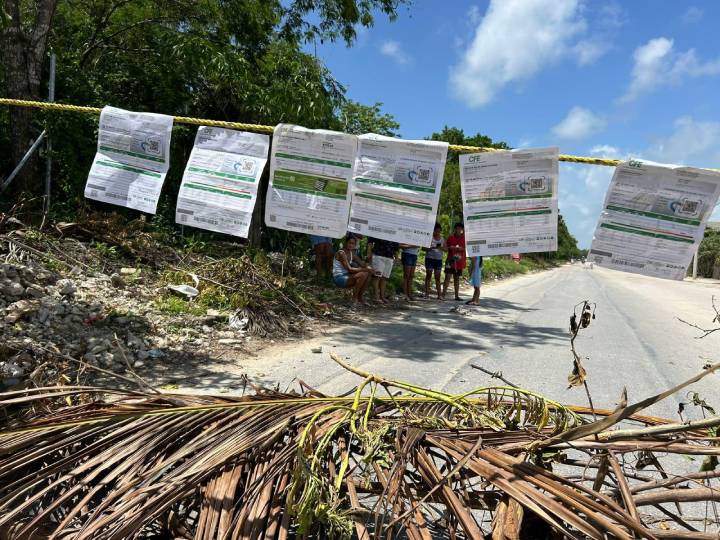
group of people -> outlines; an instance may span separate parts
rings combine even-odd
[[[334,253],[331,239],[311,235],[310,239],[314,249],[316,269],[320,277],[330,270],[334,282],[338,287],[353,289],[353,302],[366,305],[364,294],[372,284],[375,302],[384,304],[388,302],[386,295],[386,282],[390,276],[399,251],[403,272],[403,293],[406,301],[414,301],[414,276],[420,250],[425,250],[425,274],[424,297],[429,299],[433,278],[437,300],[444,300],[452,279],[455,300],[460,302],[460,279],[468,265],[465,247],[464,227],[462,223],[456,223],[452,234],[443,239],[441,226],[436,223],[430,247],[421,247],[368,237],[367,242],[367,252],[364,258],[359,255],[360,234],[348,233],[343,242],[341,249]],[[478,306],[482,273],[482,256],[470,258],[469,276],[470,283],[474,288],[473,297],[465,303]],[[441,274],[444,267],[445,277],[441,285]]]

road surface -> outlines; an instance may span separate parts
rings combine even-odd
[[[720,303],[720,282],[667,281],[599,268],[589,269],[578,264],[485,285],[482,290],[481,306],[473,308],[457,302],[422,301],[395,311],[371,310],[360,312],[356,322],[331,329],[324,336],[301,340],[265,349],[256,358],[240,360],[239,365],[218,367],[227,375],[241,372],[267,383],[279,383],[283,388],[296,377],[325,392],[344,392],[359,382],[357,378],[331,362],[328,352],[333,351],[365,370],[393,378],[454,393],[500,382],[470,366],[474,363],[499,372],[514,383],[566,403],[587,404],[583,388],[567,389],[567,376],[572,367],[568,329],[572,307],[585,298],[597,303],[596,320],[576,339],[576,349],[585,359],[590,390],[596,406],[612,408],[618,401],[623,387],[627,388],[630,403],[659,392],[698,373],[709,362],[720,362],[720,332],[703,339],[695,339],[700,332],[679,321],[678,317],[711,328],[714,313],[710,302],[714,294]],[[720,407],[720,376],[712,375],[694,387],[708,401]],[[651,410],[657,414],[676,418],[678,402],[686,399],[684,393]],[[322,354],[312,351],[322,347]],[[459,305],[461,312],[451,311]]]

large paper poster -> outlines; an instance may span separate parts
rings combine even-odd
[[[359,147],[353,175],[353,191],[348,230],[378,238],[418,246],[430,246],[439,200],[448,148],[448,143],[435,141],[409,141],[372,134],[359,136]]]
[[[85,190],[85,197],[154,214],[169,165],[170,141],[173,122],[173,117],[154,113],[138,113],[107,106],[101,111],[98,136],[98,149],[92,164]]]
[[[460,168],[461,188],[465,226],[466,251],[469,256],[484,256],[519,253],[557,251],[558,197],[558,148],[540,148],[509,151],[460,155]]]
[[[256,202],[259,181],[267,161],[270,138],[266,135],[205,126],[201,126],[197,132],[194,145],[183,176],[176,207],[176,222],[182,224],[247,238],[253,211]]]
[[[598,265],[623,271],[670,279],[683,280],[693,255],[702,239],[706,223],[720,195],[720,173],[701,169],[666,165],[643,161],[632,160],[621,164],[616,169],[607,193],[602,214],[595,232],[588,259]]]
[[[265,216],[265,222],[268,226],[291,231],[338,238],[346,234],[350,200],[350,183],[357,147],[357,136],[326,130],[311,130],[296,125],[280,124],[274,130],[270,163],[270,183],[268,189]]]

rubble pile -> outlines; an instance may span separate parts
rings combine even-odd
[[[226,326],[228,315],[209,309],[204,316],[175,315],[158,312],[153,300],[163,293],[161,288],[138,280],[139,269],[125,269],[120,273],[89,276],[77,271],[66,277],[33,261],[24,264],[0,263],[0,319],[2,323],[0,334],[0,390],[16,387],[28,379],[44,384],[76,382],[80,373],[86,381],[98,373],[93,367],[121,374],[129,369],[140,370],[159,360],[171,360],[189,349],[208,348],[212,343],[237,344],[244,342],[241,331],[231,330]],[[174,327],[178,332],[167,332]]]

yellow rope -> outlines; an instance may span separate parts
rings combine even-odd
[[[189,117],[175,116],[173,122],[182,124],[203,125],[272,134],[274,130],[273,126],[214,120]],[[39,109],[97,114],[101,112],[101,108],[54,103],[0,98],[0,105],[4,105]],[[620,160],[561,154],[558,159],[561,161],[614,167],[619,164]],[[493,152],[502,150],[489,147],[480,147],[460,145],[449,145],[449,150],[461,153],[484,152]]]

